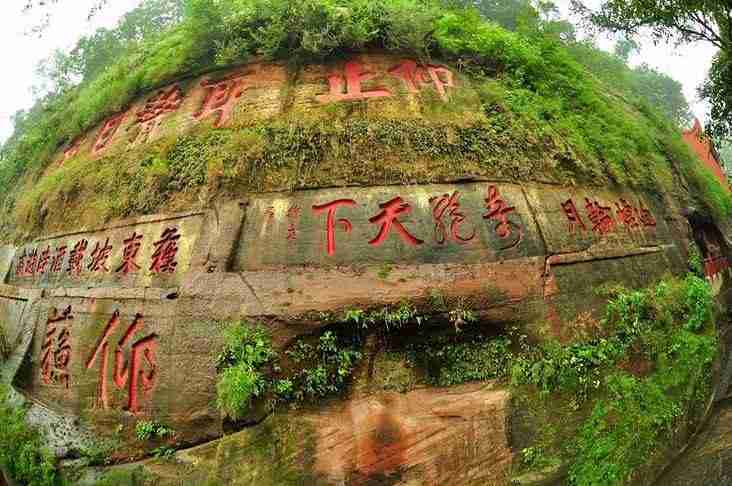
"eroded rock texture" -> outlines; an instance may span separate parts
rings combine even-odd
[[[201,445],[179,455],[191,468],[148,464],[162,483],[212,481],[216,484],[505,484],[515,452],[509,434],[508,392],[491,384],[412,389],[406,392],[367,390],[314,407],[256,417],[262,422],[222,439],[224,425],[215,404],[216,361],[226,320],[250,319],[268,326],[278,350],[325,325],[322,316],[410,301],[423,304],[436,296],[468,302],[486,328],[521,324],[534,339],[573,340],[575,323],[596,320],[599,300],[594,290],[606,282],[636,286],[686,269],[686,249],[692,231],[674,197],[616,188],[567,187],[478,175],[459,182],[325,188],[265,193],[218,203],[200,211],[149,216],[90,227],[70,224],[67,231],[0,252],[4,284],[0,290],[0,315],[7,326],[13,354],[3,373],[22,393],[50,411],[79,420],[101,437],[114,436],[122,446],[119,461],[145,453],[133,433],[136,420],[151,419],[173,426],[182,445]],[[204,120],[219,128],[245,109],[261,119],[281,113],[280,91],[287,79],[283,65],[256,64],[214,79],[207,77],[166,88],[105,123],[60,155],[62,161],[82,153],[100,154],[116,145],[151,143],[165,126],[165,116],[176,116],[181,132]],[[406,109],[420,113],[415,93],[431,89],[441,103],[457,92],[472,100],[468,88],[447,67],[427,66],[418,74],[391,57],[362,58],[371,71],[394,74],[384,87],[370,79],[362,65],[331,66],[327,77],[321,65],[303,69],[287,110],[312,110],[325,117],[327,104],[366,99],[375,107],[386,98],[402,100]],[[708,255],[708,278],[718,280],[729,272],[722,255]],[[28,361],[15,376],[24,355]]]

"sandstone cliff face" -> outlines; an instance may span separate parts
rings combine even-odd
[[[254,419],[260,424],[220,440],[225,425],[215,405],[217,361],[225,321],[245,318],[265,324],[272,331],[276,348],[283,350],[300,336],[314,332],[348,309],[364,309],[409,301],[424,307],[434,296],[467,302],[485,328],[522,325],[533,339],[571,341],[575,331],[567,323],[597,318],[599,300],[593,289],[607,282],[639,286],[668,274],[684,273],[691,229],[675,196],[618,188],[597,188],[512,180],[471,171],[469,162],[455,180],[376,185],[341,184],[339,167],[333,165],[329,186],[289,191],[285,181],[271,180],[270,191],[232,198],[192,212],[160,214],[102,224],[74,220],[58,234],[50,234],[22,246],[3,248],[0,315],[7,326],[16,361],[26,355],[27,363],[15,377],[15,386],[32,401],[61,415],[76,418],[100,436],[113,437],[123,445],[118,460],[146,453],[134,436],[134,422],[147,418],[173,426],[179,444],[204,444],[179,456],[193,466],[187,473],[150,465],[160,480],[249,484],[506,484],[516,445],[509,432],[513,418],[507,390],[491,384],[472,384],[448,389],[417,387],[402,393],[374,388],[314,407]],[[371,56],[327,68],[316,66],[304,69],[292,87],[283,65],[258,64],[169,86],[110,120],[59,154],[59,165],[81,155],[92,157],[154,142],[166,129],[184,132],[199,123],[213,123],[212,130],[245,117],[297,116],[300,111],[327,118],[328,110],[355,101],[372,117],[398,109],[424,117],[418,94],[428,91],[437,103],[473,99],[470,89],[450,67],[424,66],[389,56]],[[709,255],[708,277],[720,282],[729,272],[722,255]],[[461,122],[480,116],[478,108],[465,112]],[[281,102],[285,88],[289,89],[286,108]]]

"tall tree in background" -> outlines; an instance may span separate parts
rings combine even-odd
[[[700,95],[711,104],[711,116],[707,126],[708,132],[718,140],[726,139],[732,136],[732,4],[729,0],[605,0],[599,9],[593,11],[584,6],[580,0],[572,0],[573,9],[594,25],[602,29],[631,36],[638,34],[641,29],[648,29],[657,40],[684,42],[704,41],[719,48],[719,52],[715,58],[707,80],[700,90]]]

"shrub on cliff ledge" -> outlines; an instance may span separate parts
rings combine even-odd
[[[244,417],[249,410],[253,399],[262,396],[268,386],[268,381],[263,370],[277,356],[272,347],[271,338],[263,328],[251,326],[243,322],[238,322],[231,325],[226,331],[226,341],[224,350],[218,357],[217,367],[220,371],[220,376],[217,385],[217,403],[220,409],[229,417],[234,420],[238,420]]]

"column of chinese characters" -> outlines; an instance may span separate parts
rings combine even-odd
[[[120,390],[126,389],[127,395],[127,403],[124,410],[137,415],[140,411],[140,389],[145,397],[149,396],[154,387],[158,371],[156,356],[158,344],[158,334],[151,333],[133,342],[136,334],[143,331],[144,323],[142,314],[137,314],[133,321],[115,345],[111,345],[111,339],[120,324],[121,320],[119,311],[115,311],[107,325],[93,353],[86,363],[86,369],[92,369],[99,360],[99,377],[97,397],[101,405],[105,410],[111,408],[108,383],[110,346],[114,346],[114,365],[112,371],[114,385]],[[129,344],[129,359],[124,355]]]
[[[70,376],[69,367],[71,356],[71,345],[70,332],[67,326],[68,321],[73,320],[72,310],[69,305],[60,315],[55,307],[52,309],[50,317],[48,318],[45,336],[41,350],[41,378],[44,384],[48,385],[55,384],[62,384],[66,389],[70,389]]]
[[[297,240],[297,226],[300,216],[300,208],[297,206],[291,206],[287,211],[286,215],[288,222],[288,228],[287,241],[293,241]]]

